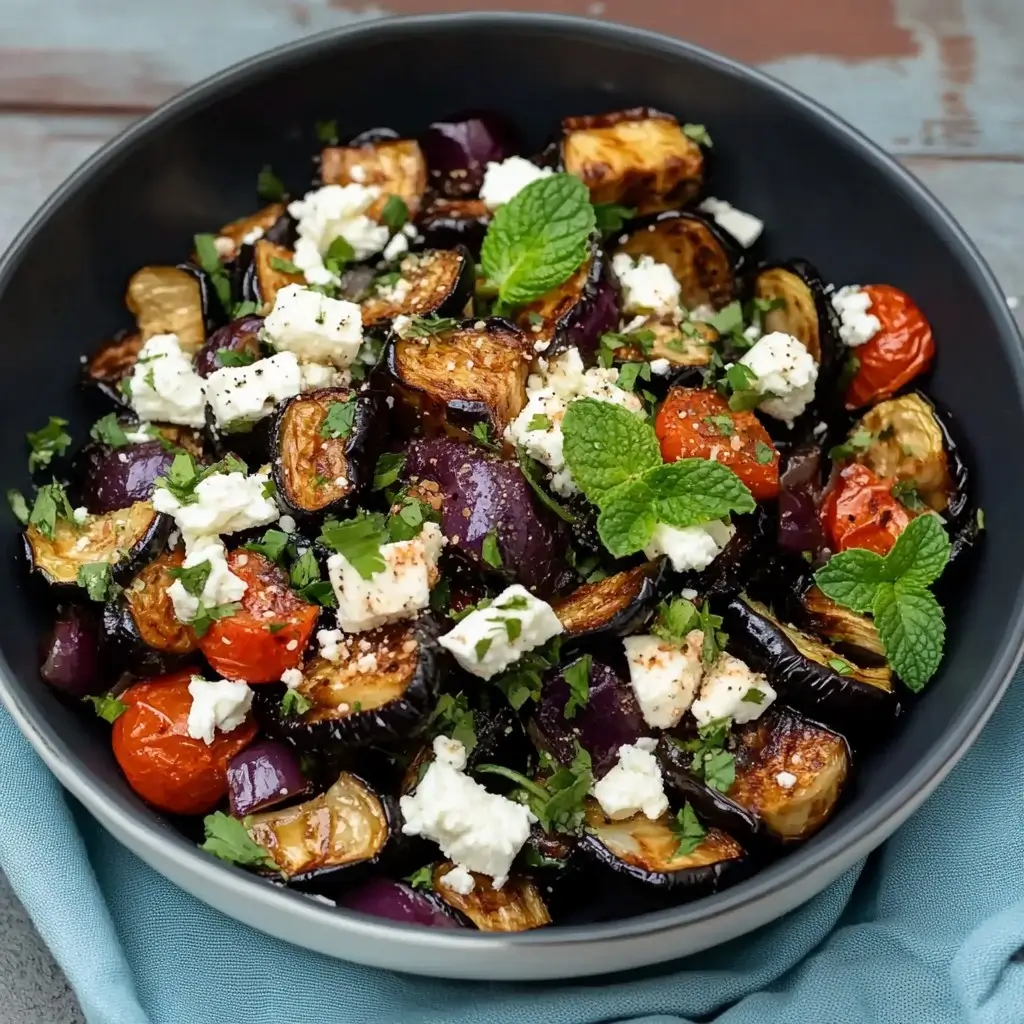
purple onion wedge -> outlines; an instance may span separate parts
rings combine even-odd
[[[100,634],[97,618],[86,609],[70,605],[58,618],[42,643],[40,675],[50,686],[68,696],[78,698],[103,692],[108,683],[102,671]]]
[[[778,500],[779,517],[777,539],[778,546],[786,551],[797,552],[809,551],[816,553],[824,546],[825,540],[818,517],[818,505],[821,495],[821,449],[817,444],[795,448],[787,457],[785,466],[780,477],[781,489]]]
[[[237,353],[237,359],[246,359],[250,362],[260,358],[262,353],[259,337],[263,324],[263,316],[247,315],[231,322],[218,329],[211,335],[197,355],[195,362],[196,372],[204,378],[227,365],[238,365],[238,362],[225,362],[219,354],[223,352]]]
[[[468,111],[432,123],[419,140],[429,168],[430,183],[439,194],[454,199],[475,196],[479,191],[488,162],[501,162],[518,151],[515,128],[500,115],[492,111]]]
[[[308,787],[295,752],[292,748],[276,740],[264,739],[255,742],[230,760],[227,770],[228,791],[231,814],[239,818],[268,808],[303,794]]]
[[[436,483],[441,493],[442,530],[450,543],[483,571],[497,571],[542,596],[552,593],[568,570],[563,556],[566,548],[561,522],[539,504],[517,464],[503,460],[475,445],[445,438],[414,441],[407,452],[406,471],[409,476]],[[483,549],[489,535],[495,538],[502,565],[498,566],[484,560]]]
[[[104,514],[129,507],[136,502],[149,499],[153,493],[155,481],[158,477],[166,475],[174,459],[174,452],[166,450],[158,439],[115,448],[99,443],[91,443],[83,449],[78,467],[81,483],[80,501],[93,514]]]
[[[403,923],[438,928],[459,928],[463,926],[445,906],[431,894],[415,890],[402,882],[377,877],[344,894],[338,901],[339,906],[369,915]]]

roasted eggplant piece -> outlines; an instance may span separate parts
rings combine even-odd
[[[554,602],[552,607],[564,627],[566,640],[588,640],[598,636],[616,637],[628,635],[638,630],[651,616],[660,596],[666,565],[665,558],[643,564],[593,583],[585,583],[566,596]]]
[[[235,365],[224,361],[220,353],[231,352],[242,358],[254,361],[262,357],[263,352],[259,336],[263,326],[263,316],[248,315],[233,321],[217,329],[210,337],[196,356],[195,365],[196,372],[204,378],[227,365]]]
[[[480,199],[460,200],[435,199],[420,216],[418,226],[427,246],[439,249],[451,249],[463,244],[475,259],[479,256],[485,234],[491,220],[491,212]]]
[[[77,462],[76,472],[79,482],[77,490],[81,503],[93,514],[107,514],[151,498],[157,477],[165,476],[173,462],[175,451],[169,449],[159,440],[154,439],[115,448],[99,442],[91,442],[82,449]]]
[[[120,387],[122,381],[133,373],[143,341],[140,331],[122,330],[102,342],[83,367],[82,383],[87,387],[94,388],[118,405],[129,405],[127,397]]]
[[[443,412],[448,418],[489,421],[494,435],[500,437],[508,425],[522,409],[526,401],[525,386],[533,353],[532,341],[506,320],[492,317],[484,321],[466,320],[456,327],[428,336],[393,337],[387,350],[387,364],[390,374],[404,389],[408,399],[421,407]]]
[[[619,322],[621,299],[618,287],[606,273],[603,260],[597,252],[561,285],[520,309],[515,322],[532,342],[535,350],[549,357],[570,347],[577,347],[584,356],[596,354],[602,334],[616,329]]]
[[[294,257],[293,250],[266,239],[260,239],[254,245],[251,263],[245,273],[242,288],[243,298],[255,302],[263,314],[269,312],[273,307],[278,291],[291,284],[306,284],[303,273],[294,273],[280,269],[281,264],[291,264]]]
[[[263,739],[254,742],[231,758],[227,768],[228,797],[231,815],[240,818],[296,798],[305,794],[310,787],[303,775],[298,756],[292,748],[275,740]]]
[[[329,512],[336,513],[346,510],[372,477],[385,408],[382,396],[372,391],[355,392],[344,388],[326,388],[301,393],[286,402],[271,428],[273,475],[278,501],[289,514],[303,520]],[[335,411],[339,405],[349,419],[341,420]]]
[[[735,837],[747,848],[797,842],[807,838],[823,826],[836,808],[850,770],[850,750],[844,738],[785,707],[773,707],[758,719],[735,729],[735,781],[725,793],[714,789],[689,771],[693,756],[666,737],[659,745],[658,756],[667,786],[674,790],[681,800],[689,801],[701,819]]]
[[[682,386],[699,386],[703,380],[698,374],[693,381],[679,377],[678,371],[693,368],[703,368],[710,364],[719,333],[710,325],[704,322],[680,320],[676,315],[669,314],[658,317],[646,317],[644,322],[636,327],[635,331],[647,331],[654,335],[649,345],[623,345],[614,350],[614,359],[619,362],[667,360],[671,365],[671,381]]]
[[[885,665],[885,653],[876,627],[870,618],[856,613],[832,601],[812,582],[799,596],[794,617],[804,626],[823,638],[842,656],[853,659],[857,664],[879,667]]]
[[[125,298],[128,309],[135,315],[138,329],[143,341],[156,335],[175,333],[183,350],[193,355],[199,351],[206,339],[207,316],[203,282],[199,272],[191,268],[168,266],[145,266],[132,275],[129,281]]]
[[[399,266],[399,281],[378,290],[361,303],[363,329],[369,329],[387,324],[399,315],[416,316],[462,317],[472,299],[474,284],[474,265],[472,257],[464,247],[450,250],[432,249],[406,256]]]
[[[575,756],[577,742],[591,754],[594,778],[601,778],[617,763],[619,746],[635,743],[638,738],[649,732],[629,682],[607,663],[595,660],[591,662],[588,703],[570,719],[566,718],[565,710],[570,698],[570,691],[561,670],[544,681],[541,699],[529,727],[530,733],[537,745],[563,764],[569,765]]]
[[[102,692],[108,688],[109,680],[105,677],[102,653],[100,624],[92,609],[71,605],[61,611],[41,645],[40,677],[56,690],[72,698],[78,698]]]
[[[443,663],[436,640],[441,628],[429,618],[392,624],[350,638],[340,648],[336,662],[318,655],[306,664],[297,692],[312,704],[302,715],[282,715],[279,704],[274,705],[266,728],[303,749],[322,751],[386,742],[415,735],[426,725],[426,718],[436,702]],[[257,709],[262,719],[266,717],[265,708]]]
[[[167,590],[174,581],[168,570],[181,568],[185,554],[181,549],[161,555],[144,567],[120,593],[109,598],[104,608],[103,621],[106,646],[121,666],[138,677],[162,675],[176,670],[193,658],[198,648],[193,630],[178,620]]]
[[[401,882],[379,877],[370,879],[357,888],[342,895],[338,902],[339,906],[365,914],[405,924],[413,924],[436,928],[459,928],[465,926],[454,911],[433,893],[416,890]]]
[[[839,366],[840,355],[843,350],[838,331],[838,319],[827,293],[825,283],[817,269],[806,260],[798,259],[786,263],[760,267],[754,280],[754,297],[758,299],[780,303],[777,307],[762,314],[763,333],[784,332],[800,341],[819,365],[819,394],[824,380],[831,380]]]
[[[393,834],[399,832],[397,813],[392,801],[375,793],[367,783],[351,773],[342,772],[335,783],[324,793],[298,805],[254,815],[245,823],[250,837],[270,855],[287,885],[302,889],[324,889],[357,880],[360,869],[377,863]]]
[[[748,599],[737,598],[730,601],[723,614],[723,628],[728,635],[730,651],[756,671],[764,673],[778,692],[780,699],[810,717],[840,730],[853,741],[882,736],[901,712],[901,703],[892,689],[892,675],[888,666],[868,667],[855,665],[838,656],[831,648],[814,637],[776,619],[764,605]]]
[[[262,237],[287,213],[284,203],[272,203],[249,215],[230,222],[222,226],[218,232],[218,238],[230,240],[233,247],[229,252],[225,245],[223,250],[219,249],[219,254],[225,262],[236,258],[244,244],[252,244],[245,241],[258,232],[257,238]]]
[[[445,884],[445,876],[455,867],[449,860],[434,867],[432,876],[434,891],[446,904],[466,917],[481,931],[510,933],[535,929],[551,924],[551,917],[538,888],[526,876],[510,876],[501,889],[495,889],[489,876],[473,873],[474,887],[467,895],[456,892]]]
[[[564,170],[582,179],[589,189],[593,203],[614,203],[636,208],[640,214],[655,213],[683,205],[697,195],[703,181],[704,159],[700,146],[687,137],[674,116],[648,108],[634,108],[624,111],[592,116],[570,117],[562,119],[561,160]]]
[[[24,532],[25,549],[30,568],[39,574],[49,585],[63,588],[75,586],[79,569],[84,565],[103,562],[110,564],[113,578],[120,583],[126,582],[165,542],[171,526],[169,518],[155,511],[150,501],[140,501],[126,508],[91,517],[81,525],[64,519],[57,519],[52,538],[42,533],[36,525],[30,525]]]
[[[680,302],[686,310],[706,305],[719,310],[738,296],[737,275],[742,265],[743,255],[734,242],[709,219],[697,213],[673,211],[661,214],[637,226],[616,249],[616,253],[626,253],[635,260],[645,255],[670,267],[681,287]]]
[[[494,111],[467,111],[430,124],[419,140],[429,171],[430,185],[437,194],[452,199],[462,199],[474,196],[479,192],[488,162],[501,162],[518,152],[517,134],[513,125]]]
[[[604,867],[610,869],[637,899],[635,913],[650,909],[650,899],[655,896],[661,904],[681,902],[712,894],[739,880],[748,864],[747,854],[737,841],[724,832],[711,827],[693,852],[679,854],[679,838],[672,828],[672,816],[668,813],[653,821],[641,813],[629,819],[612,820],[606,817],[596,800],[588,798],[585,809],[586,832],[579,844],[580,851]]]
[[[792,448],[784,455],[780,478],[781,489],[778,500],[777,545],[783,551],[801,553],[805,552],[818,553],[826,544],[818,513],[818,507],[824,488],[822,465],[824,459],[821,445],[815,441]]]
[[[321,153],[321,178],[324,184],[346,185],[355,183],[379,187],[384,193],[368,211],[368,215],[379,219],[389,196],[396,195],[404,201],[412,218],[418,213],[427,184],[427,167],[425,158],[418,142],[410,139],[388,139],[364,142],[345,147],[337,146],[326,147]]]

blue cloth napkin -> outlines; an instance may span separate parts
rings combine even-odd
[[[1024,674],[1013,686],[975,747],[924,807],[883,849],[808,904],[757,933],[684,961],[616,977],[566,984],[471,984],[413,978],[338,962],[264,936],[208,908],[161,878],[121,846],[69,799],[0,709],[0,769],[5,796],[0,813],[0,864],[73,985],[90,1024],[590,1024],[713,1021],[717,1024],[1010,1024],[1024,1017],[1024,870]]]

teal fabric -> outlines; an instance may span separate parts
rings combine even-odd
[[[202,905],[155,874],[75,807],[0,710],[0,762],[5,798],[0,815],[0,864],[74,986],[90,1024],[600,1024],[708,1021],[725,1024],[1009,1024],[1024,1020],[1024,876],[1024,681],[1016,682],[977,744],[925,806],[882,850],[807,905],[763,930],[719,949],[655,969],[582,983],[501,985],[440,982],[413,978],[341,963],[268,938]]]

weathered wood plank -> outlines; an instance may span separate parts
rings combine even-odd
[[[989,156],[1024,155],[1024,107],[1017,100],[1024,85],[1024,5],[1018,0],[735,0],[726,3],[688,4],[652,0],[504,0],[502,8],[557,11],[618,20],[678,35],[761,66],[825,103],[897,153],[972,153]],[[0,110],[144,110],[205,75],[236,60],[303,35],[381,13],[381,9],[342,0],[180,0],[174,4],[140,6],[127,0],[62,0],[59,17],[41,17],[38,0],[8,0],[0,6]],[[477,0],[384,0],[391,12],[452,11],[484,6]]]

